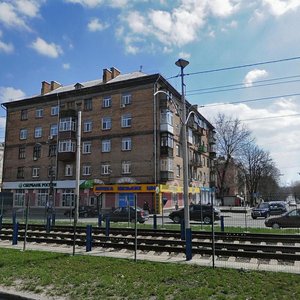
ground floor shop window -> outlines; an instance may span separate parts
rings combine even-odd
[[[16,190],[16,193],[14,195],[14,206],[25,206],[25,190]]]
[[[37,199],[37,206],[41,206],[45,207],[47,202],[48,202],[48,198],[49,194],[48,195],[48,190],[44,189],[40,189],[38,190]]]
[[[74,206],[75,198],[74,190],[72,189],[64,189],[62,195],[62,205],[63,207],[67,207]]]

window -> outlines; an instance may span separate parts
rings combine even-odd
[[[83,131],[86,132],[91,132],[92,130],[92,121],[90,120],[85,120],[83,123]]]
[[[34,132],[34,136],[35,138],[39,138],[42,137],[42,127],[36,127]]]
[[[50,127],[50,135],[51,137],[56,136],[57,136],[58,132],[58,125],[56,124],[51,124]]]
[[[132,104],[131,103],[131,98],[132,98],[130,93],[125,93],[127,94],[123,94],[121,97],[121,106],[126,105]]]
[[[109,96],[105,97],[103,99],[102,107],[104,108],[111,107],[112,103],[111,97]]]
[[[48,156],[51,157],[56,156],[57,152],[57,144],[51,144],[49,145],[49,149]]]
[[[33,160],[36,160],[41,157],[41,146],[40,144],[36,144],[33,149]]]
[[[59,127],[59,131],[76,131],[76,123],[71,117],[67,117],[65,118],[61,118],[60,120]]]
[[[55,106],[51,107],[51,116],[57,116],[59,112],[59,106]]]
[[[19,159],[25,159],[26,157],[26,150],[25,146],[20,146],[19,149]]]
[[[40,176],[40,168],[38,167],[33,167],[32,170],[32,177],[35,178],[36,178]]]
[[[122,151],[130,151],[131,149],[132,143],[131,138],[127,137],[129,138],[122,138]]]
[[[56,175],[56,167],[52,165],[51,164],[48,168],[48,177],[51,178],[52,176],[52,179],[55,179]]]
[[[65,167],[65,176],[72,176],[73,174],[73,165],[69,164],[66,164]]]
[[[20,179],[24,178],[24,167],[18,167],[17,170],[17,178]]]
[[[122,174],[130,174],[131,172],[131,162],[129,161],[123,161],[122,164]]]
[[[121,118],[121,127],[123,128],[127,127],[131,127],[131,115],[129,114],[125,114],[127,115],[123,115]]]
[[[92,98],[88,98],[90,99],[84,99],[84,109],[85,111],[89,111],[92,110]]]
[[[14,195],[14,206],[22,206],[22,208],[25,204],[25,190],[19,189],[17,189]]]
[[[110,164],[108,163],[102,163],[101,166],[101,174],[104,175],[109,175],[111,172]]]
[[[161,146],[163,146],[173,148],[173,136],[170,134],[166,133],[162,133],[161,136]]]
[[[104,117],[106,118],[102,118],[102,130],[107,130],[111,129],[111,118],[109,117]]]
[[[41,108],[37,108],[35,113],[35,117],[38,118],[42,118],[43,116],[43,109]]]
[[[83,165],[82,170],[82,175],[87,176],[87,175],[91,175],[91,166],[89,165]]]
[[[179,177],[180,177],[181,173],[181,169],[180,165],[176,165],[176,176]]]
[[[102,152],[110,152],[111,150],[111,140],[107,139],[108,140],[103,140],[102,143]]]
[[[163,109],[161,112],[161,123],[166,124],[166,123],[173,126],[173,112],[167,109]]]
[[[75,152],[75,150],[76,146],[75,141],[69,140],[61,140],[63,141],[59,141],[59,151],[60,153],[65,152]]]
[[[74,190],[70,189],[64,189],[62,195],[62,206],[65,207],[72,207],[74,206],[74,202],[75,198]]]
[[[167,158],[165,159],[161,159],[161,171],[166,171],[173,172],[173,159]]]
[[[45,207],[48,202],[48,196],[49,198],[48,190],[46,189],[38,189],[37,198],[37,206]]]
[[[22,111],[21,109],[21,120],[27,120],[28,118],[28,110],[27,109],[23,109]]]
[[[83,154],[86,154],[91,153],[91,147],[92,145],[90,141],[86,141],[88,142],[83,142],[82,149]]]
[[[19,138],[22,140],[27,139],[28,135],[28,130],[26,129],[22,129],[20,130],[20,134]]]
[[[180,151],[181,153],[180,146],[179,144],[176,144],[176,156],[179,156],[179,158],[181,154]]]

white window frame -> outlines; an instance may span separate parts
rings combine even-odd
[[[40,175],[40,168],[38,167],[33,167],[32,170],[32,177],[34,178],[38,178]]]
[[[48,202],[49,196],[49,191],[46,189],[38,189],[37,196],[37,206],[41,207],[45,207]]]
[[[58,151],[59,153],[70,152],[75,152],[76,147],[76,143],[74,141],[70,140],[62,140],[60,141],[59,142],[59,146]]]
[[[111,172],[111,167],[109,163],[102,163],[101,166],[101,175],[109,175]]]
[[[74,131],[75,133],[76,129],[76,122],[71,118],[73,117],[67,117],[65,118],[61,118],[60,121],[59,126],[59,130],[60,132],[69,131]]]
[[[102,107],[105,108],[111,107],[112,103],[112,100],[111,96],[107,96],[103,98]]]
[[[124,114],[126,115],[122,115],[121,118],[121,126],[122,128],[126,128],[131,127],[132,123],[132,119],[131,114]]]
[[[91,152],[92,146],[92,142],[90,141],[86,141],[82,143],[82,153],[85,154],[90,154]]]
[[[23,207],[25,204],[25,190],[23,189],[16,189],[16,192],[14,194],[14,207],[18,206]]]
[[[75,193],[73,189],[64,189],[62,193],[62,206],[65,207],[74,207],[75,199]]]
[[[91,165],[83,165],[82,168],[82,175],[85,176],[91,175]]]
[[[172,172],[174,171],[174,160],[170,158],[163,158],[165,159],[161,159],[161,171],[165,171]]]
[[[22,140],[27,139],[28,135],[28,130],[26,129],[21,129],[20,132],[20,137],[19,135],[20,140]]]
[[[83,131],[86,132],[91,132],[92,130],[92,120],[85,120],[83,124]]]
[[[111,150],[111,140],[109,139],[104,139],[106,140],[102,140],[102,152],[105,153],[110,152]]]
[[[126,106],[127,105],[131,104],[132,100],[132,96],[131,93],[124,93],[126,94],[122,94],[121,99],[121,106],[124,105]]]
[[[122,161],[122,174],[131,174],[131,161]]]
[[[129,137],[125,137],[127,138],[122,138],[122,151],[131,151],[132,147],[132,139]]]
[[[102,130],[110,130],[112,126],[112,122],[111,117],[105,117],[103,118],[102,119]]]
[[[65,176],[73,176],[73,165],[71,164],[66,164],[65,167]]]
[[[51,138],[53,136],[57,136],[58,134],[58,124],[51,124],[50,127],[50,134]]]
[[[37,138],[41,138],[42,136],[42,127],[40,126],[38,127],[36,127],[34,131],[34,137]]]
[[[51,109],[51,116],[57,116],[59,113],[59,106],[58,105],[56,106],[52,106]]]
[[[35,117],[38,118],[42,118],[43,116],[43,108],[37,108],[35,112]]]
[[[162,109],[161,112],[161,123],[165,124],[169,124],[169,125],[173,126],[174,119],[173,114],[173,112],[168,109]]]

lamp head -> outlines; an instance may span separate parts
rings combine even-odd
[[[185,68],[189,63],[189,61],[182,59],[178,59],[175,63],[178,67]]]

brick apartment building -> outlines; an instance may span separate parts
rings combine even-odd
[[[159,74],[146,75],[140,71],[122,75],[119,70],[113,67],[103,70],[102,79],[63,86],[54,81],[42,83],[40,95],[21,100],[5,103],[7,114],[3,171],[3,191],[14,192],[14,208],[25,206],[25,199],[29,200],[30,206],[42,208],[48,206],[58,209],[64,209],[75,205],[76,173],[80,171],[80,205],[95,205],[99,198],[103,208],[116,207],[133,203],[135,196],[140,207],[146,200],[153,210],[160,211],[164,202],[166,207],[183,206],[182,187],[183,187],[182,150],[180,135],[181,125],[180,115],[182,104],[180,94]],[[187,102],[187,112],[195,110],[189,119],[187,132],[189,163],[189,196],[191,201],[210,202],[210,184],[213,180],[212,163],[215,156],[214,147],[214,128],[196,109]],[[80,150],[79,160],[75,153]],[[80,169],[75,167],[80,160]],[[163,91],[154,95],[158,90]]]

